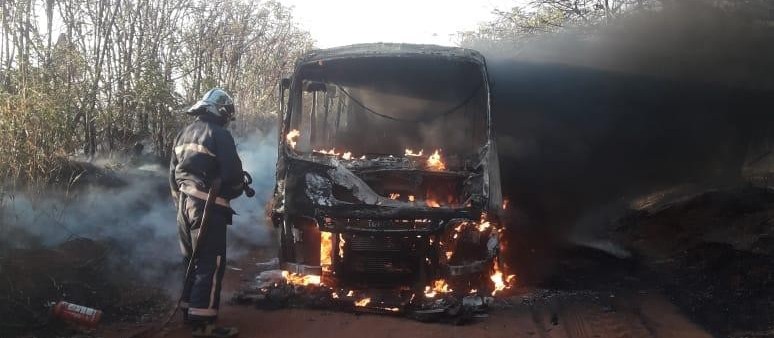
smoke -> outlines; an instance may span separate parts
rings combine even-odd
[[[756,149],[766,148],[774,125],[771,99],[774,95],[774,35],[771,29],[749,17],[690,2],[690,6],[667,8],[660,12],[634,15],[591,36],[565,32],[521,44],[508,50],[484,50],[493,84],[493,120],[498,137],[504,192],[512,207],[513,229],[543,229],[553,237],[592,236],[623,211],[632,198],[678,185],[706,186],[735,184],[744,179],[741,171]]]
[[[140,168],[132,168],[116,173],[126,183],[119,187],[88,186],[70,193],[55,191],[41,196],[18,193],[7,198],[4,204],[2,218],[3,248],[28,248],[51,247],[73,238],[88,238],[105,243],[108,247],[106,258],[115,269],[140,274],[138,280],[166,284],[169,269],[181,263],[176,240],[175,213],[161,166],[151,165]]]
[[[230,227],[228,256],[235,257],[245,255],[250,248],[274,245],[270,222],[267,222],[266,208],[273,193],[276,169],[278,133],[274,128],[269,134],[254,133],[243,139],[237,139],[238,152],[243,163],[243,169],[249,173],[253,179],[252,187],[256,192],[255,198],[248,198],[244,195],[233,201],[232,206],[237,213],[233,220],[234,224]]]
[[[59,191],[48,193],[42,196],[17,193],[4,196],[0,213],[0,249],[51,247],[73,238],[84,237],[109,244],[108,260],[116,267],[128,267],[130,271],[137,273],[140,280],[177,288],[179,283],[177,275],[168,273],[171,268],[181,269],[182,256],[179,250],[175,210],[168,186],[167,166],[155,164],[145,164],[119,169],[110,174],[125,183],[117,187],[90,185],[68,192]],[[257,247],[271,245],[270,227],[266,224],[265,206],[272,192],[276,159],[276,131],[267,135],[256,133],[237,141],[244,168],[251,173],[254,179],[255,198],[240,197],[231,202],[237,213],[228,229],[228,257],[235,260]]]

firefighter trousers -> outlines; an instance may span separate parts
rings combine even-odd
[[[181,306],[188,314],[188,320],[196,322],[213,322],[217,317],[220,300],[220,294],[226,262],[226,226],[231,223],[232,212],[223,207],[215,205],[210,210],[205,234],[199,242],[196,257],[190,274],[184,285]],[[205,201],[181,193],[179,199],[177,220],[181,251],[184,256],[184,268],[187,268],[200,232],[200,224],[204,209]]]

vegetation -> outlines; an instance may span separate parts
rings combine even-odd
[[[636,15],[664,12],[676,13],[684,19],[686,26],[694,22],[695,17],[710,11],[718,17],[720,13],[732,16],[736,19],[766,27],[774,27],[774,7],[765,0],[734,1],[730,0],[532,0],[525,5],[516,6],[508,10],[496,10],[494,20],[483,23],[475,30],[458,33],[458,43],[463,46],[485,50],[496,50],[505,49],[513,52],[513,46],[518,46],[533,39],[560,32],[571,33],[582,38],[598,33],[600,29],[630,19]]]
[[[294,22],[291,10],[275,0],[256,1],[246,0],[9,0],[0,2],[0,146],[0,178],[9,183],[49,183],[66,175],[68,159],[76,154],[89,157],[126,151],[141,141],[158,156],[167,156],[172,139],[185,118],[181,111],[213,86],[221,86],[233,94],[237,103],[237,121],[233,129],[238,133],[246,133],[257,128],[269,129],[277,110],[276,83],[289,70],[295,57],[312,47],[311,37]]]

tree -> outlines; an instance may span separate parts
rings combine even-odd
[[[611,24],[632,13],[658,10],[664,6],[663,1],[659,0],[534,0],[525,6],[517,6],[507,10],[497,10],[493,12],[495,18],[491,21],[483,23],[475,30],[458,33],[458,44],[465,46],[484,49],[490,49],[507,45],[512,46],[546,34],[550,34],[569,29],[581,34],[593,34],[598,28]]]
[[[183,122],[182,111],[211,87],[220,85],[235,95],[239,119],[234,129],[239,133],[247,133],[256,128],[274,124],[261,122],[276,117],[276,83],[289,71],[294,59],[313,46],[309,34],[301,30],[294,21],[291,10],[276,1],[224,0],[207,1],[203,0],[8,0],[0,4],[0,143],[13,146],[0,149],[0,156],[8,160],[0,164],[5,180],[46,181],[57,178],[68,157],[75,155],[91,157],[120,153],[138,142],[145,142],[159,156],[167,156],[174,134]]]

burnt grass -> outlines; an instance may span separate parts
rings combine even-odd
[[[100,242],[85,238],[75,238],[51,248],[30,248],[7,250],[0,257],[0,301],[0,331],[11,336],[52,337],[72,336],[84,331],[52,318],[48,304],[62,300],[104,311],[100,325],[113,322],[140,323],[156,319],[168,310],[170,299],[164,290],[138,280],[136,271],[112,263],[115,253],[108,242]]]
[[[665,295],[692,320],[718,337],[769,337],[774,326],[774,244],[771,237],[774,226],[774,191],[764,188],[745,187],[707,191],[696,194],[676,196],[638,210],[631,210],[610,225],[610,238],[632,254],[626,257],[615,256],[600,250],[568,243],[543,230],[523,230],[517,235],[511,234],[511,268],[518,274],[520,283],[561,292],[582,292],[604,297],[611,295],[656,292]]]
[[[636,274],[652,282],[693,320],[718,336],[766,336],[774,327],[774,248],[771,238],[774,221],[774,192],[769,189],[748,186],[740,188],[712,190],[663,202],[631,213],[619,220],[614,236],[635,252],[637,264],[643,268]]]
[[[662,290],[692,318],[716,334],[725,336],[741,332],[763,332],[771,329],[774,324],[774,314],[771,309],[774,304],[774,279],[771,274],[774,269],[771,256],[737,250],[725,243],[705,243],[687,250],[670,266],[665,269],[670,272],[662,278]]]

